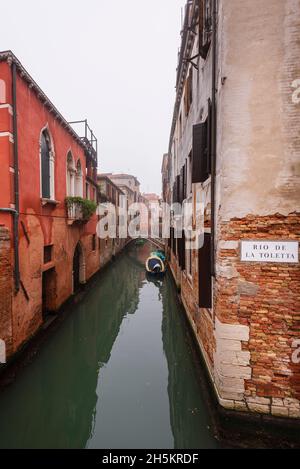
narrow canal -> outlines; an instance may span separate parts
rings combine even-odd
[[[151,248],[149,243],[142,247],[131,245],[100,277],[81,302],[74,306],[71,313],[55,332],[49,336],[32,362],[18,374],[16,380],[0,393],[0,448],[7,448],[216,448],[218,445],[214,437],[208,412],[200,389],[190,336],[187,330],[182,311],[178,305],[172,280],[167,277],[161,281],[147,281],[144,269],[144,262]]]

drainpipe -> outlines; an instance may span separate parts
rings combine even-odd
[[[14,195],[15,209],[9,208],[0,208],[0,212],[4,213],[8,213],[12,214],[13,218],[13,234],[14,256],[14,268],[15,288],[16,294],[20,289],[20,280],[19,257],[19,234],[18,230],[19,224],[19,175],[18,152],[18,143],[17,120],[17,107],[16,84],[16,80],[17,72],[16,65],[13,61],[12,66],[12,95],[13,117],[13,129],[14,151]]]
[[[212,130],[211,161],[212,169],[211,179],[211,217],[212,221],[211,232],[211,273],[214,278],[216,274],[215,257],[215,235],[216,213],[215,201],[216,177],[216,160],[217,138],[217,123],[216,100],[216,94],[217,90],[216,79],[217,57],[217,7],[216,0],[213,0],[212,27],[212,124]]]

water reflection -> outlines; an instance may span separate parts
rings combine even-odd
[[[147,244],[139,247],[132,245],[125,254],[107,269],[95,283],[82,302],[73,307],[73,311],[43,346],[34,361],[18,375],[17,380],[0,394],[0,448],[9,448],[174,448],[216,447],[216,443],[210,430],[211,422],[200,391],[194,363],[192,359],[190,340],[182,322],[181,311],[175,299],[174,288],[170,279],[150,282],[145,276],[144,261],[152,248]]]

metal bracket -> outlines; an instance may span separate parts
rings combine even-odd
[[[198,72],[199,68],[198,65],[194,62],[192,61],[195,59],[199,57],[201,55],[199,54],[196,55],[190,58],[185,58],[184,61],[190,63]]]

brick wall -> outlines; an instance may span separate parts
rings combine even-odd
[[[4,340],[6,345],[6,351],[7,355],[11,354],[13,349],[12,336],[12,318],[11,314],[12,304],[12,293],[13,283],[11,261],[11,252],[10,237],[8,229],[0,225],[0,339]]]
[[[300,335],[300,264],[244,263],[240,262],[239,240],[248,239],[277,240],[300,240],[300,214],[293,213],[287,216],[277,215],[259,217],[249,216],[242,219],[232,219],[229,223],[221,223],[218,256],[218,274],[215,294],[216,302],[216,314],[221,323],[249,326],[249,341],[242,342],[242,350],[249,351],[251,355],[250,364],[252,372],[250,379],[245,378],[245,399],[250,409],[256,411],[300,418],[299,392],[300,378],[300,365],[292,363],[293,343]]]

